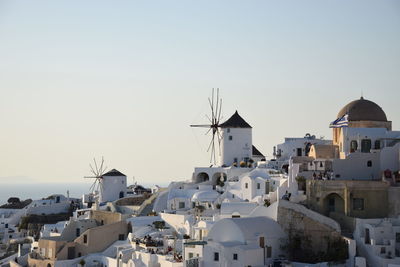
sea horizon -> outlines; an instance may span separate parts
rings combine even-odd
[[[37,200],[55,194],[62,194],[67,196],[67,191],[69,191],[69,196],[72,198],[81,198],[83,194],[89,193],[90,189],[91,183],[77,183],[60,182],[46,183],[40,182],[38,183],[32,182],[28,183],[9,184],[0,183],[0,205],[6,204],[8,199],[11,197],[18,197],[21,201],[28,199]],[[150,187],[157,183],[137,183],[146,187]]]

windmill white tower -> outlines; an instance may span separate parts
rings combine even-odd
[[[237,111],[228,119],[228,120],[218,126],[220,127],[222,136],[221,141],[221,153],[219,159],[219,166],[230,166],[235,163],[238,164],[242,161],[247,163],[253,156],[252,133],[252,127],[241,117]]]
[[[90,189],[92,193],[93,199],[97,199],[100,203],[105,202],[110,202],[126,196],[127,187],[126,186],[127,178],[126,180],[126,175],[114,169],[106,173],[104,173],[107,167],[105,167],[104,163],[104,159],[102,158],[101,164],[98,165],[96,159],[94,159],[94,166],[89,164],[93,176],[87,176],[83,178],[90,178],[95,180]]]

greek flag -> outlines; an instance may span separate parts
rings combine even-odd
[[[337,119],[331,123],[329,127],[331,128],[335,128],[348,127],[348,122],[349,124],[348,118],[348,114],[346,114],[340,118]]]

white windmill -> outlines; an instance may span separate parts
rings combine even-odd
[[[89,165],[93,176],[86,176],[83,178],[94,179],[95,179],[89,190],[90,190],[91,194],[94,199],[91,202],[93,203],[96,199],[98,202],[99,196],[99,192],[101,192],[104,190],[103,185],[103,175],[105,172],[107,168],[104,164],[104,160],[103,156],[101,162],[98,166],[96,159],[95,158],[93,159],[94,165],[90,164]]]

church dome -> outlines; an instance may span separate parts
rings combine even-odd
[[[347,112],[349,121],[378,121],[387,122],[387,118],[385,113],[381,107],[375,103],[371,101],[364,99],[362,96],[360,99],[352,101],[342,108],[338,113],[337,118],[342,118]]]

